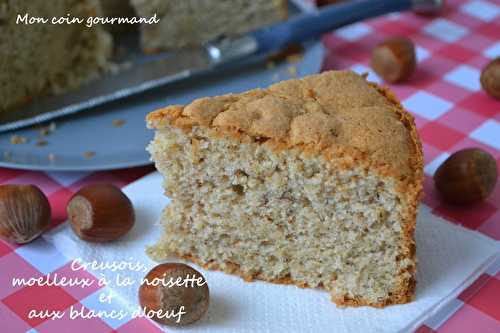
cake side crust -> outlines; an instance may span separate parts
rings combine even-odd
[[[205,263],[193,254],[188,255],[184,255],[177,253],[171,253],[176,258],[186,260],[192,262],[205,269],[209,270],[220,271],[225,273],[239,276],[246,282],[252,282],[256,280],[264,281],[277,284],[290,285],[294,285],[300,288],[311,288],[307,283],[297,282],[291,278],[287,277],[276,279],[267,279],[258,274],[252,275],[245,274],[240,268],[238,264],[226,262],[226,268],[223,268],[216,263]],[[380,302],[372,302],[359,298],[354,299],[344,298],[337,298],[331,297],[332,302],[341,307],[354,307],[369,306],[377,308],[382,308],[389,305],[402,304],[410,302],[414,299],[414,295],[416,284],[416,280],[413,278],[399,290],[392,296]],[[324,289],[321,285],[320,289]]]

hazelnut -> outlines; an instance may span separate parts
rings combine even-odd
[[[134,210],[131,201],[120,189],[113,185],[109,184],[97,184],[87,186],[79,190],[70,200],[67,207],[68,216],[70,224],[74,232],[83,240],[94,242],[105,242],[115,240],[123,236],[133,227],[135,220]]]
[[[480,81],[483,88],[492,98],[500,99],[500,57],[498,57],[485,66],[482,71],[480,78]]]
[[[435,186],[445,201],[454,204],[465,204],[477,202],[486,198],[493,190],[497,181],[497,165],[495,159],[488,153],[478,148],[467,148],[454,153],[438,168],[434,176]]]
[[[0,188],[0,238],[13,242],[21,244],[29,242],[39,236],[49,225],[51,221],[51,210],[49,202],[47,198],[39,188],[33,185],[2,185]]]
[[[375,72],[385,80],[391,83],[401,82],[409,78],[416,68],[416,60],[415,49],[412,41],[403,37],[394,37],[386,40],[375,47],[372,53],[371,66]]]
[[[192,323],[200,319],[208,309],[209,301],[209,289],[205,279],[201,273],[189,266],[181,263],[166,263],[155,266],[145,277],[142,284],[139,289],[139,301],[141,306],[144,310],[146,315],[156,321],[163,324],[180,326]],[[147,315],[152,312],[154,315]],[[183,314],[178,316],[179,312]]]

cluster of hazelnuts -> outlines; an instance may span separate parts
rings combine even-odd
[[[416,68],[416,56],[414,44],[410,39],[403,37],[394,37],[386,40],[375,47],[372,53],[371,62],[371,66],[376,73],[386,81],[392,83],[397,83],[405,81],[410,78]],[[480,81],[482,87],[485,92],[493,98],[500,99],[500,57],[493,60],[486,65],[481,72]]]
[[[135,214],[131,201],[119,188],[110,184],[96,184],[82,187],[69,201],[67,207],[68,218],[72,229],[79,238],[91,242],[107,242],[115,240],[127,234],[132,228],[135,222]],[[20,244],[28,243],[43,233],[51,225],[51,209],[49,201],[43,192],[34,185],[0,185],[0,237],[6,240]]]
[[[201,318],[208,309],[209,291],[205,278],[197,271],[189,266],[179,263],[164,263],[156,266],[148,273],[139,289],[139,302],[147,316],[162,324],[181,325],[189,324]],[[135,215],[133,206],[129,198],[116,186],[109,184],[98,184],[82,187],[70,200],[67,206],[68,219],[72,229],[78,237],[85,241],[92,242],[108,242],[116,240],[124,236],[133,228],[135,221]],[[28,243],[39,236],[51,226],[51,209],[49,201],[43,192],[37,187],[33,185],[0,185],[0,238],[12,242],[20,244]],[[189,286],[176,285],[167,287],[164,283],[153,283],[158,280],[164,281],[184,279],[188,276],[196,276],[203,282]],[[170,314],[183,314],[178,316],[166,315]]]
[[[416,57],[414,44],[410,39],[402,37],[394,37],[386,40],[376,46],[372,51],[371,64],[372,69],[382,78],[387,82],[392,83],[397,83],[402,82],[408,79],[416,69]],[[500,99],[500,57],[497,57],[486,65],[483,69],[481,74],[480,81],[482,87],[485,92],[493,98]],[[444,1],[439,11],[416,11],[415,13],[422,16],[436,16],[446,9],[446,1]],[[321,7],[342,2],[347,0],[316,0],[316,4]]]

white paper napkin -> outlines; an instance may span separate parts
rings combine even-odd
[[[416,231],[418,264],[416,300],[409,304],[392,306],[382,309],[365,307],[340,309],[330,302],[328,292],[260,282],[248,283],[237,277],[218,272],[199,269],[207,279],[211,295],[208,314],[196,324],[178,329],[168,327],[167,331],[198,332],[352,332],[386,332],[409,331],[415,329],[427,318],[473,282],[500,254],[500,243],[480,234],[449,223],[431,214],[427,207],[422,206],[418,218]],[[105,245],[88,244],[77,239],[66,223],[45,237],[62,252],[72,258],[80,257],[87,261],[139,260],[152,267],[156,264],[145,255],[144,250],[146,246],[154,243],[161,234],[161,229],[157,224],[160,213],[169,200],[163,196],[162,181],[160,174],[153,173],[125,187],[125,191],[135,206],[137,217],[136,227],[122,240]],[[128,305],[137,306],[137,285],[127,288],[115,288],[117,292]],[[143,272],[126,272],[138,281],[146,274]],[[117,272],[99,271],[112,280]]]

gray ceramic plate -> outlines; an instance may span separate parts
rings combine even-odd
[[[265,87],[280,80],[291,78],[295,71],[298,77],[319,72],[322,62],[324,50],[320,42],[315,42],[305,46],[305,52],[300,62],[291,64],[284,61],[271,68],[262,63],[241,68],[223,71],[177,83],[98,107],[94,110],[56,120],[56,130],[45,138],[47,144],[42,146],[38,145],[39,128],[30,128],[0,134],[0,166],[19,169],[72,171],[95,170],[104,170],[146,165],[150,163],[145,147],[152,138],[153,132],[145,127],[145,116],[151,111],[170,104],[185,104],[199,97],[241,92],[252,88]],[[28,139],[25,144],[11,144],[12,135]],[[116,126],[117,122],[123,122],[122,126]]]

